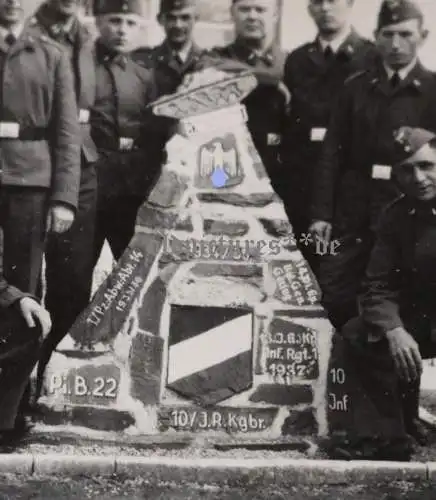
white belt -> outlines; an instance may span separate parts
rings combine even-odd
[[[19,136],[20,131],[20,127],[19,123],[11,122],[0,122],[0,138],[4,138],[17,139]]]
[[[80,109],[79,112],[79,123],[82,124],[88,124],[89,122],[90,115],[90,111],[87,109]]]
[[[119,150],[124,151],[128,151],[132,149],[133,148],[134,140],[133,138],[127,137],[120,137],[119,140]]]

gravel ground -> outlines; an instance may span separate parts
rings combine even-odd
[[[186,499],[191,500],[265,500],[333,500],[339,499],[350,500],[434,500],[435,496],[433,487],[426,483],[417,484],[404,482],[378,485],[328,486],[315,487],[311,486],[297,486],[286,490],[278,488],[274,485],[254,488],[249,485],[241,485],[237,488],[220,488],[208,486],[173,484],[151,484],[139,478],[132,480],[123,477],[101,478],[97,477],[80,479],[35,477],[29,479],[7,476],[0,477],[0,500],[38,499],[45,500],[66,498],[73,500],[93,499],[168,500]]]

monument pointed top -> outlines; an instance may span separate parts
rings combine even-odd
[[[236,75],[231,75],[213,68],[207,68],[186,78],[176,94],[168,96],[164,96],[156,101],[153,105],[153,111],[155,115],[173,118],[180,120],[192,116],[200,115],[209,112],[238,104],[250,93],[257,87],[257,78],[249,71],[243,72]]]

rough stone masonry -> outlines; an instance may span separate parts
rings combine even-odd
[[[320,291],[312,273],[298,249],[282,203],[275,193],[247,128],[245,108],[239,103],[256,85],[255,78],[249,74],[232,77],[214,70],[206,70],[191,77],[175,96],[165,97],[155,104],[154,113],[180,119],[179,129],[167,145],[167,161],[151,194],[138,213],[136,233],[124,255],[53,356],[47,370],[42,405],[45,424],[62,424],[137,434],[188,432],[223,435],[227,434],[273,438],[285,435],[321,435],[327,433],[326,386],[332,329],[319,302]]]

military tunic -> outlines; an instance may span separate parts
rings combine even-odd
[[[345,84],[332,113],[320,160],[315,170],[311,214],[313,220],[331,221],[333,229],[333,238],[341,242],[340,251],[335,255],[326,255],[322,260],[319,272],[319,279],[323,294],[323,300],[332,320],[338,327],[357,314],[355,299],[366,267],[374,236],[374,231],[382,208],[399,195],[399,191],[390,179],[390,169],[393,153],[393,131],[404,125],[426,128],[431,131],[436,131],[436,74],[424,69],[418,62],[397,88],[393,88],[381,63],[373,68],[353,76]]]
[[[156,89],[152,72],[142,67],[124,55],[112,53],[97,40],[95,54],[97,66],[97,93],[96,102],[91,114],[92,136],[97,146],[101,156],[97,169],[99,192],[98,201],[95,258],[99,256],[105,238],[107,238],[115,258],[118,260],[133,236],[137,210],[145,198],[150,180],[152,166],[145,162],[137,161],[134,145],[139,136],[147,106],[155,99]],[[147,139],[153,144],[154,140],[151,132]]]
[[[90,111],[95,101],[96,87],[95,65],[93,48],[94,42],[92,34],[77,18],[71,18],[67,24],[60,22],[57,12],[48,4],[44,2],[29,22],[32,32],[47,36],[59,43],[67,53],[74,78],[74,86],[81,132],[81,172],[78,209],[74,222],[67,232],[60,234],[50,234],[46,246],[46,294],[45,303],[52,316],[53,328],[45,341],[38,369],[41,384],[43,370],[53,350],[65,335],[77,317],[89,302],[92,287],[94,240],[97,194],[96,174],[94,165],[98,158],[97,149],[91,137],[90,122]]]
[[[329,380],[329,390],[339,399],[338,392],[347,393],[349,398],[349,411],[340,417],[331,404],[329,415],[331,429],[351,436],[368,438],[378,436],[385,439],[399,438],[404,435],[412,420],[417,418],[419,399],[419,381],[408,385],[398,379],[385,335],[388,331],[402,326],[417,340],[422,358],[433,358],[436,354],[436,317],[434,305],[436,286],[436,203],[415,201],[403,196],[386,209],[380,220],[360,299],[361,315],[347,324],[334,342],[330,369],[343,369],[347,380],[346,387],[340,387]]]
[[[285,127],[282,151],[282,157],[285,169],[282,181],[286,186],[285,204],[296,234],[307,232],[310,222],[310,199],[313,180],[313,173],[319,158],[325,132],[328,125],[332,106],[346,79],[355,72],[371,67],[375,63],[376,51],[374,45],[368,40],[361,37],[353,30],[332,57],[328,58],[324,55],[320,41],[317,39],[296,49],[287,57],[284,72],[284,82],[290,91],[292,96],[289,118]]]
[[[212,53],[219,58],[233,60],[243,64],[248,69],[252,70],[258,79],[258,87],[246,97],[243,103],[247,107],[248,121],[248,127],[274,187],[280,196],[283,197],[280,184],[283,173],[282,165],[280,159],[280,148],[289,101],[289,96],[284,86],[280,89],[279,85],[282,80],[286,55],[278,46],[274,45],[262,55],[256,55],[237,39],[235,42],[225,47],[215,49]]]
[[[39,279],[46,226],[47,204],[64,204],[74,209],[77,205],[80,171],[80,130],[77,118],[77,108],[74,97],[74,85],[68,59],[58,44],[43,36],[34,35],[26,26],[15,44],[8,48],[4,40],[0,40],[0,64],[2,68],[1,108],[0,113],[2,122],[13,123],[2,130],[0,164],[1,175],[0,208],[0,223],[5,234],[4,263],[5,275],[10,283],[27,292],[35,293]]]

